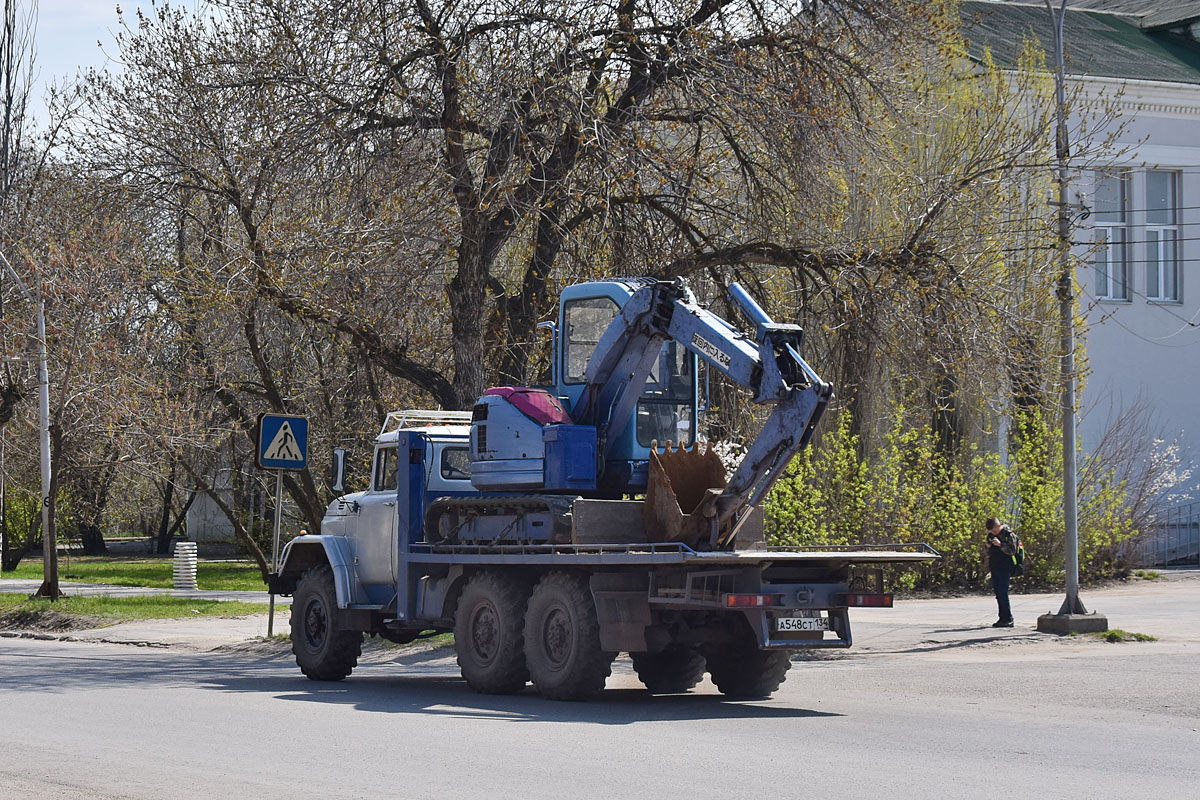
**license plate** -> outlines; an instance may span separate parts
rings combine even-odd
[[[829,619],[826,617],[785,617],[776,619],[776,631],[782,632],[799,631],[825,631],[829,630]]]

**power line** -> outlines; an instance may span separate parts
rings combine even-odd
[[[1167,339],[1174,338],[1188,328],[1200,327],[1196,320],[1187,320],[1172,312],[1166,307],[1154,304],[1154,307],[1164,310],[1185,324],[1172,333],[1162,337],[1149,337],[1132,329],[1119,318],[1118,309],[1122,306],[1112,306],[1112,310],[1103,314],[1098,323],[1089,323],[1092,325],[1112,322],[1132,336],[1144,342],[1155,346],[1176,348],[1183,347],[1194,347],[1196,342],[1188,341],[1171,344],[1166,343]],[[1083,293],[1091,299],[1090,308],[1094,309],[1102,306],[1105,302],[1106,298],[1098,298],[1083,289]]]

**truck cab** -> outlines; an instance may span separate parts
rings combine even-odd
[[[362,605],[387,605],[395,598],[401,530],[410,543],[421,539],[421,519],[432,498],[479,496],[479,492],[471,485],[471,464],[468,454],[470,412],[410,411],[390,412],[374,444],[371,471],[366,489],[337,497],[328,507],[322,521],[321,536],[298,536],[285,551],[285,562],[306,545],[337,543],[338,554],[333,558],[335,574],[340,573],[339,595],[356,598]],[[412,451],[415,445],[420,450],[419,465]]]

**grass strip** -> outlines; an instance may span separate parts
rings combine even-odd
[[[1104,632],[1088,633],[1087,635],[1110,643],[1129,642],[1133,641],[1142,642],[1149,642],[1158,641],[1157,637],[1150,635],[1134,632],[1130,632],[1120,629],[1111,629]]]
[[[95,596],[68,596],[53,602],[44,598],[28,598],[24,595],[0,594],[0,616],[11,617],[19,614],[37,616],[55,614],[92,618],[110,624],[127,621],[154,619],[178,619],[200,617],[232,617],[266,613],[269,609],[268,604],[207,600],[162,596],[117,597]]]
[[[134,587],[173,588],[173,560],[169,557],[145,558],[95,557],[60,558],[60,580]],[[209,561],[200,560],[197,565],[197,587],[206,590],[241,591],[260,591],[266,588],[257,566],[251,562]],[[3,573],[3,578],[42,579],[43,567],[40,559],[25,559],[15,570]],[[4,584],[0,580],[0,592]]]

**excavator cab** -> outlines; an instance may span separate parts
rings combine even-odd
[[[697,357],[675,341],[667,341],[663,345],[637,402],[632,422],[607,445],[598,488],[601,495],[611,497],[644,493],[647,489],[650,449],[656,441],[661,448],[668,443],[691,446],[695,443],[700,420],[699,370]],[[625,304],[636,291],[654,283],[645,278],[591,282],[569,286],[562,291],[555,334],[553,386],[548,388],[569,410],[577,407],[584,392],[587,367],[600,339]]]

